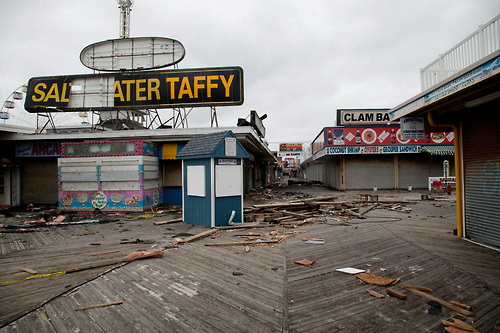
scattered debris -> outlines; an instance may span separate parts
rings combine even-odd
[[[442,306],[444,306],[465,316],[471,316],[471,317],[475,316],[475,314],[468,310],[464,309],[449,302],[443,300],[419,290],[412,288],[404,288],[416,295],[425,298],[439,302]]]
[[[406,300],[407,299],[407,295],[390,288],[386,288],[386,291],[388,295],[396,297],[402,300]]]
[[[79,311],[91,309],[102,307],[112,306],[114,305],[118,305],[124,303],[123,301],[117,301],[119,302],[114,302],[101,304],[93,305],[81,308],[74,309],[76,310],[74,311]]]
[[[445,330],[448,332],[458,332],[458,333],[462,332],[466,332],[481,333],[475,329],[475,328],[463,321],[455,318],[452,318],[453,322],[442,320],[443,325],[446,325]]]
[[[385,298],[385,296],[375,291],[371,290],[367,290],[368,293],[373,296],[379,298]]]
[[[432,300],[431,300],[426,303],[431,306],[430,307],[428,310],[428,314],[431,315],[440,315],[442,312],[442,308],[440,303],[436,301]]]
[[[472,307],[472,306],[467,304],[461,303],[457,301],[450,301],[451,304],[458,306],[462,308],[470,311]]]
[[[349,267],[345,268],[340,268],[335,270],[338,272],[354,275],[362,273],[366,272],[365,271],[365,270],[354,268]]]
[[[28,268],[24,268],[20,270],[28,273],[34,275],[38,274],[38,271],[33,270]]]
[[[124,261],[128,261],[146,258],[161,258],[165,252],[161,250],[151,250],[149,251],[145,251],[133,252],[129,254],[123,258]]]
[[[216,229],[210,229],[208,230],[192,236],[179,240],[178,243],[188,243],[193,241],[196,240],[207,237],[219,231]]]
[[[168,221],[155,222],[154,225],[160,225],[174,223],[183,222],[183,219],[181,218],[177,218],[179,219],[167,220]]]
[[[368,273],[358,273],[360,274],[356,274],[356,277],[362,281],[371,285],[375,285],[386,286],[396,283],[396,279],[381,277]]]
[[[314,261],[307,259],[303,259],[301,260],[297,260],[292,262],[298,264],[305,266],[311,266],[317,262],[315,261]]]

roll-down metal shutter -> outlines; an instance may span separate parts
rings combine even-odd
[[[464,182],[465,208],[465,235],[471,239],[495,245],[500,247],[500,127],[500,112],[491,107],[487,109],[472,110],[467,113],[467,117],[462,120],[463,142]]]

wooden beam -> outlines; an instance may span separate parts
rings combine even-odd
[[[280,240],[271,240],[267,241],[251,241],[237,242],[221,243],[217,243],[205,244],[205,246],[225,246],[244,245],[256,245],[261,244],[278,243],[282,241]]]
[[[211,229],[206,231],[205,231],[189,237],[183,239],[178,242],[181,243],[187,243],[203,238],[207,237],[219,231],[216,229]]]
[[[465,316],[470,316],[472,317],[476,315],[470,311],[469,311],[458,306],[454,305],[449,302],[443,300],[431,295],[419,290],[412,288],[405,288],[414,294],[421,297],[436,301],[442,305]]]
[[[123,301],[117,301],[119,302],[114,302],[101,304],[93,305],[85,307],[75,309],[75,311],[79,311],[96,308],[103,307],[111,306],[114,305],[118,305],[124,303]]]
[[[178,218],[178,219],[169,220],[165,221],[155,222],[154,225],[160,225],[174,223],[183,222],[183,219],[182,218]]]

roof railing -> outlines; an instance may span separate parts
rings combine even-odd
[[[479,29],[442,55],[430,64],[421,69],[421,85],[422,91],[426,90],[485,57],[494,52],[500,49],[500,14],[484,25],[480,25]]]

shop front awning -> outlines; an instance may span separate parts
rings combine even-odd
[[[452,145],[445,145],[441,146],[433,145],[430,145],[426,146],[421,146],[421,151],[424,152],[428,153],[432,155],[449,155],[453,156],[454,154],[454,146]]]

